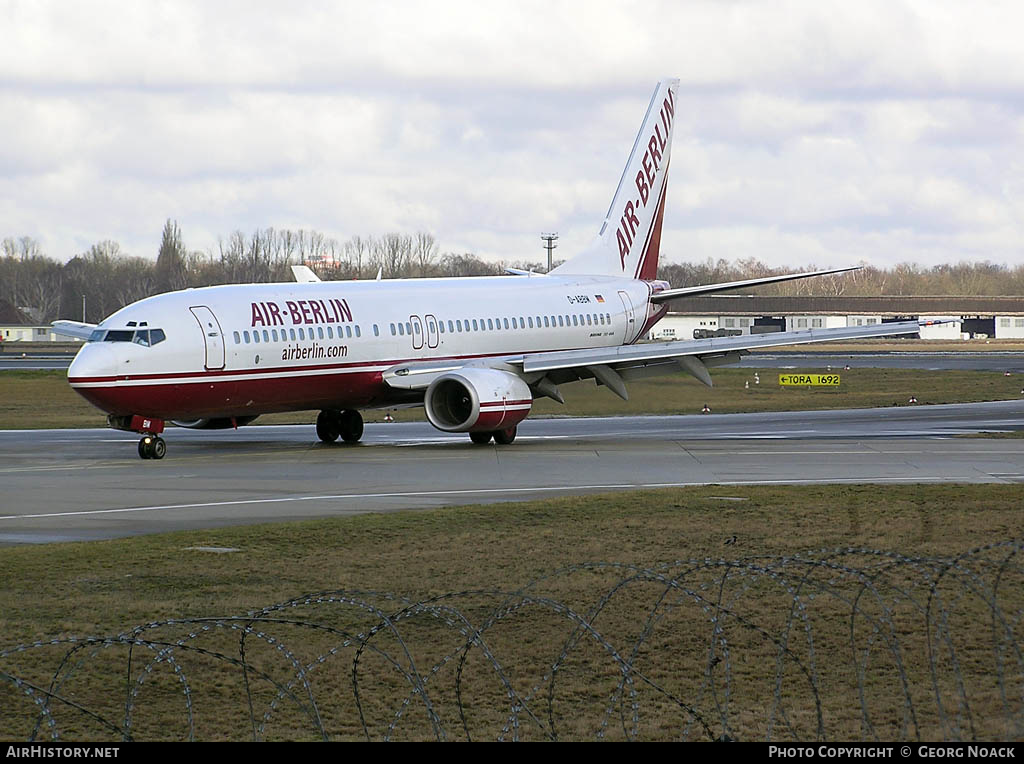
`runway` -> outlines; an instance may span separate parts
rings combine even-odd
[[[1024,482],[1024,439],[949,439],[953,435],[982,431],[1024,431],[1024,400],[993,403],[842,411],[692,416],[527,420],[513,446],[473,446],[466,436],[447,436],[424,423],[367,425],[363,443],[356,446],[325,446],[316,441],[312,426],[253,426],[234,431],[168,430],[168,457],[161,461],[138,460],[135,435],[105,430],[0,431],[0,478],[4,486],[0,511],[0,544],[112,538],[155,532],[472,503],[488,503],[636,488],[713,484],[732,485],[788,483]]]

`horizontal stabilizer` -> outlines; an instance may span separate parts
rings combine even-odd
[[[713,284],[700,286],[693,286],[667,290],[654,294],[651,298],[652,303],[659,304],[675,298],[708,294],[735,289],[754,287],[762,285],[819,276],[846,272],[860,269],[860,266],[850,267],[794,274],[789,274]]]

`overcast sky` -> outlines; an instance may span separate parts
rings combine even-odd
[[[670,260],[756,257],[773,265],[934,264],[964,260],[1024,264],[1024,2],[823,2],[443,2],[22,2],[0,1],[0,237],[35,236],[49,255],[65,261],[101,239],[116,239],[128,253],[154,257],[166,218],[179,221],[187,247],[215,251],[218,237],[267,226],[316,229],[342,240],[354,234],[431,231],[442,251],[471,252],[490,258],[542,260],[541,231],[559,231],[562,258],[579,249],[597,232],[657,80],[671,75],[681,80],[662,252]]]

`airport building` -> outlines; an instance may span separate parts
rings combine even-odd
[[[72,340],[54,332],[52,326],[34,324],[26,314],[5,300],[0,300],[0,343],[35,342],[67,342]]]
[[[907,320],[944,321],[938,325],[922,327],[921,339],[1009,339],[1024,338],[1024,297],[923,297],[919,296],[853,297],[790,297],[730,295],[683,298],[671,302],[668,315],[653,327],[648,337],[655,340],[681,340],[712,336],[864,326]]]

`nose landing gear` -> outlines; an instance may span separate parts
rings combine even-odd
[[[138,447],[138,452],[141,459],[163,459],[166,453],[166,443],[162,438],[156,435],[146,434],[140,441]]]

